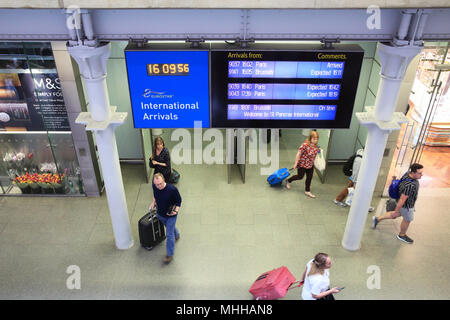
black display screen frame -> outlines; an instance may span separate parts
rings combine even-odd
[[[324,49],[319,45],[303,45],[281,46],[278,50],[267,46],[255,46],[246,48],[222,47],[211,49],[211,128],[300,128],[335,129],[346,129],[350,127],[364,54],[364,50],[359,45],[334,45],[333,49]],[[343,75],[342,79],[303,78],[291,79],[280,78],[276,79],[270,78],[228,78],[228,62],[237,60],[250,61],[322,61],[345,62]],[[270,100],[228,99],[228,83],[280,83],[341,84],[339,100]],[[292,105],[296,104],[315,105],[337,105],[335,120],[242,120],[228,119],[228,104],[279,104]],[[228,57],[229,53],[236,53],[240,54],[245,53],[262,53],[262,59]],[[319,53],[333,55],[345,55],[346,59],[318,59]]]

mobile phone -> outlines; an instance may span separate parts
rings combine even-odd
[[[340,291],[344,289],[346,287],[338,287],[337,289]]]

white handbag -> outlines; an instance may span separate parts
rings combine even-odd
[[[355,189],[353,187],[349,187],[351,188],[348,188],[349,193],[348,194],[347,199],[346,197],[345,204],[347,204],[349,206],[351,206],[352,202],[352,199],[354,195]]]
[[[324,170],[326,165],[325,160],[323,153],[323,149],[320,149],[320,151],[316,156],[315,160],[314,161],[314,166],[317,170],[322,171]]]

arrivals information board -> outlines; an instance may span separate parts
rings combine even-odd
[[[234,50],[227,48],[211,49],[212,107],[212,127],[235,128],[349,128],[364,51],[357,45],[342,45],[332,50],[325,51],[319,47],[293,46],[278,50],[268,50],[262,47],[255,46],[245,50]]]

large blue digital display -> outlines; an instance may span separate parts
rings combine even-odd
[[[160,50],[137,49],[129,47],[125,50],[125,54],[128,76],[131,102],[134,124],[135,128],[194,128],[194,121],[201,121],[204,128],[209,128],[210,123],[209,108],[209,50],[176,50],[172,51]]]

